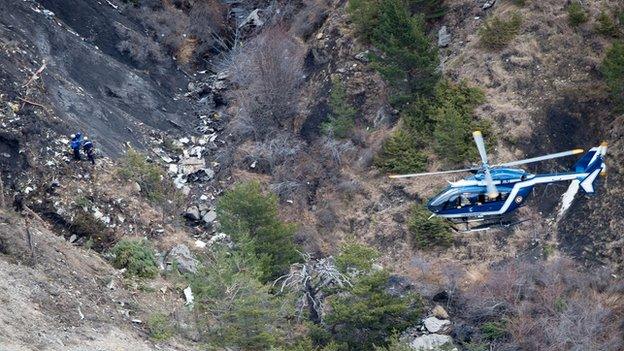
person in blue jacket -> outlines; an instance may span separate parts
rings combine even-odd
[[[82,145],[82,135],[79,131],[79,133],[73,134],[71,136],[70,146],[73,151],[73,155],[75,160],[81,160],[80,149]]]
[[[93,142],[86,137],[85,136],[84,141],[82,146],[83,150],[87,156],[88,160],[93,164],[91,165],[95,165],[95,158],[94,147]]]

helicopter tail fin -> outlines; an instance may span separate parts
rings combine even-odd
[[[607,151],[607,143],[603,142],[600,146],[591,148],[574,166],[574,171],[583,174],[583,178],[580,178],[580,186],[584,192],[590,194],[595,192],[595,187],[594,187],[599,175],[606,175],[606,166],[604,162],[604,157]]]

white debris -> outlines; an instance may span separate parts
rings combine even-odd
[[[177,174],[179,170],[179,169],[178,165],[174,164],[170,164],[168,169],[168,173],[171,174]]]
[[[205,159],[189,157],[179,162],[179,168],[184,175],[188,175],[189,174],[194,173],[206,167]]]
[[[179,139],[179,142],[182,144],[188,144],[190,141],[190,139],[186,137],[183,137]]]
[[[196,240],[194,244],[195,244],[195,247],[202,249],[206,247],[207,245],[207,243],[203,241],[198,239],[199,240]]]
[[[186,301],[185,305],[190,305],[193,303],[194,299],[192,291],[190,286],[189,286],[183,291],[185,296]]]

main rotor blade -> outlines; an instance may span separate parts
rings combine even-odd
[[[498,193],[497,189],[493,183],[493,181],[489,168],[485,168],[484,171],[485,178],[488,195],[489,198],[493,199],[497,197],[498,197],[499,193]]]
[[[600,146],[601,148],[601,155],[604,156],[606,155],[608,148],[608,143],[605,141],[603,141]]]
[[[546,155],[532,158],[515,161],[494,165],[497,167],[504,167],[515,166],[525,164],[542,161],[557,158],[569,156],[579,154],[583,152],[583,149],[576,149],[572,150],[556,153]]]
[[[448,174],[466,172],[475,171],[480,169],[478,168],[469,168],[467,169],[452,170],[446,171],[429,172],[421,173],[408,174],[398,175],[391,175],[388,177],[394,179],[403,178],[407,178],[423,176],[432,175]]]
[[[474,131],[473,133],[473,137],[477,146],[482,162],[484,166],[488,164],[488,159],[482,134],[480,131]]]

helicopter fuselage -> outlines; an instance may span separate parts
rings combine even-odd
[[[491,171],[493,182],[498,192],[497,196],[493,198],[488,195],[483,173],[479,172],[475,175],[453,183],[439,194],[430,200],[427,206],[432,213],[437,216],[452,219],[493,217],[507,214],[524,205],[534,186],[539,184],[582,179],[590,174],[574,172],[543,174],[537,175],[528,173],[522,169],[504,168],[493,168]]]

